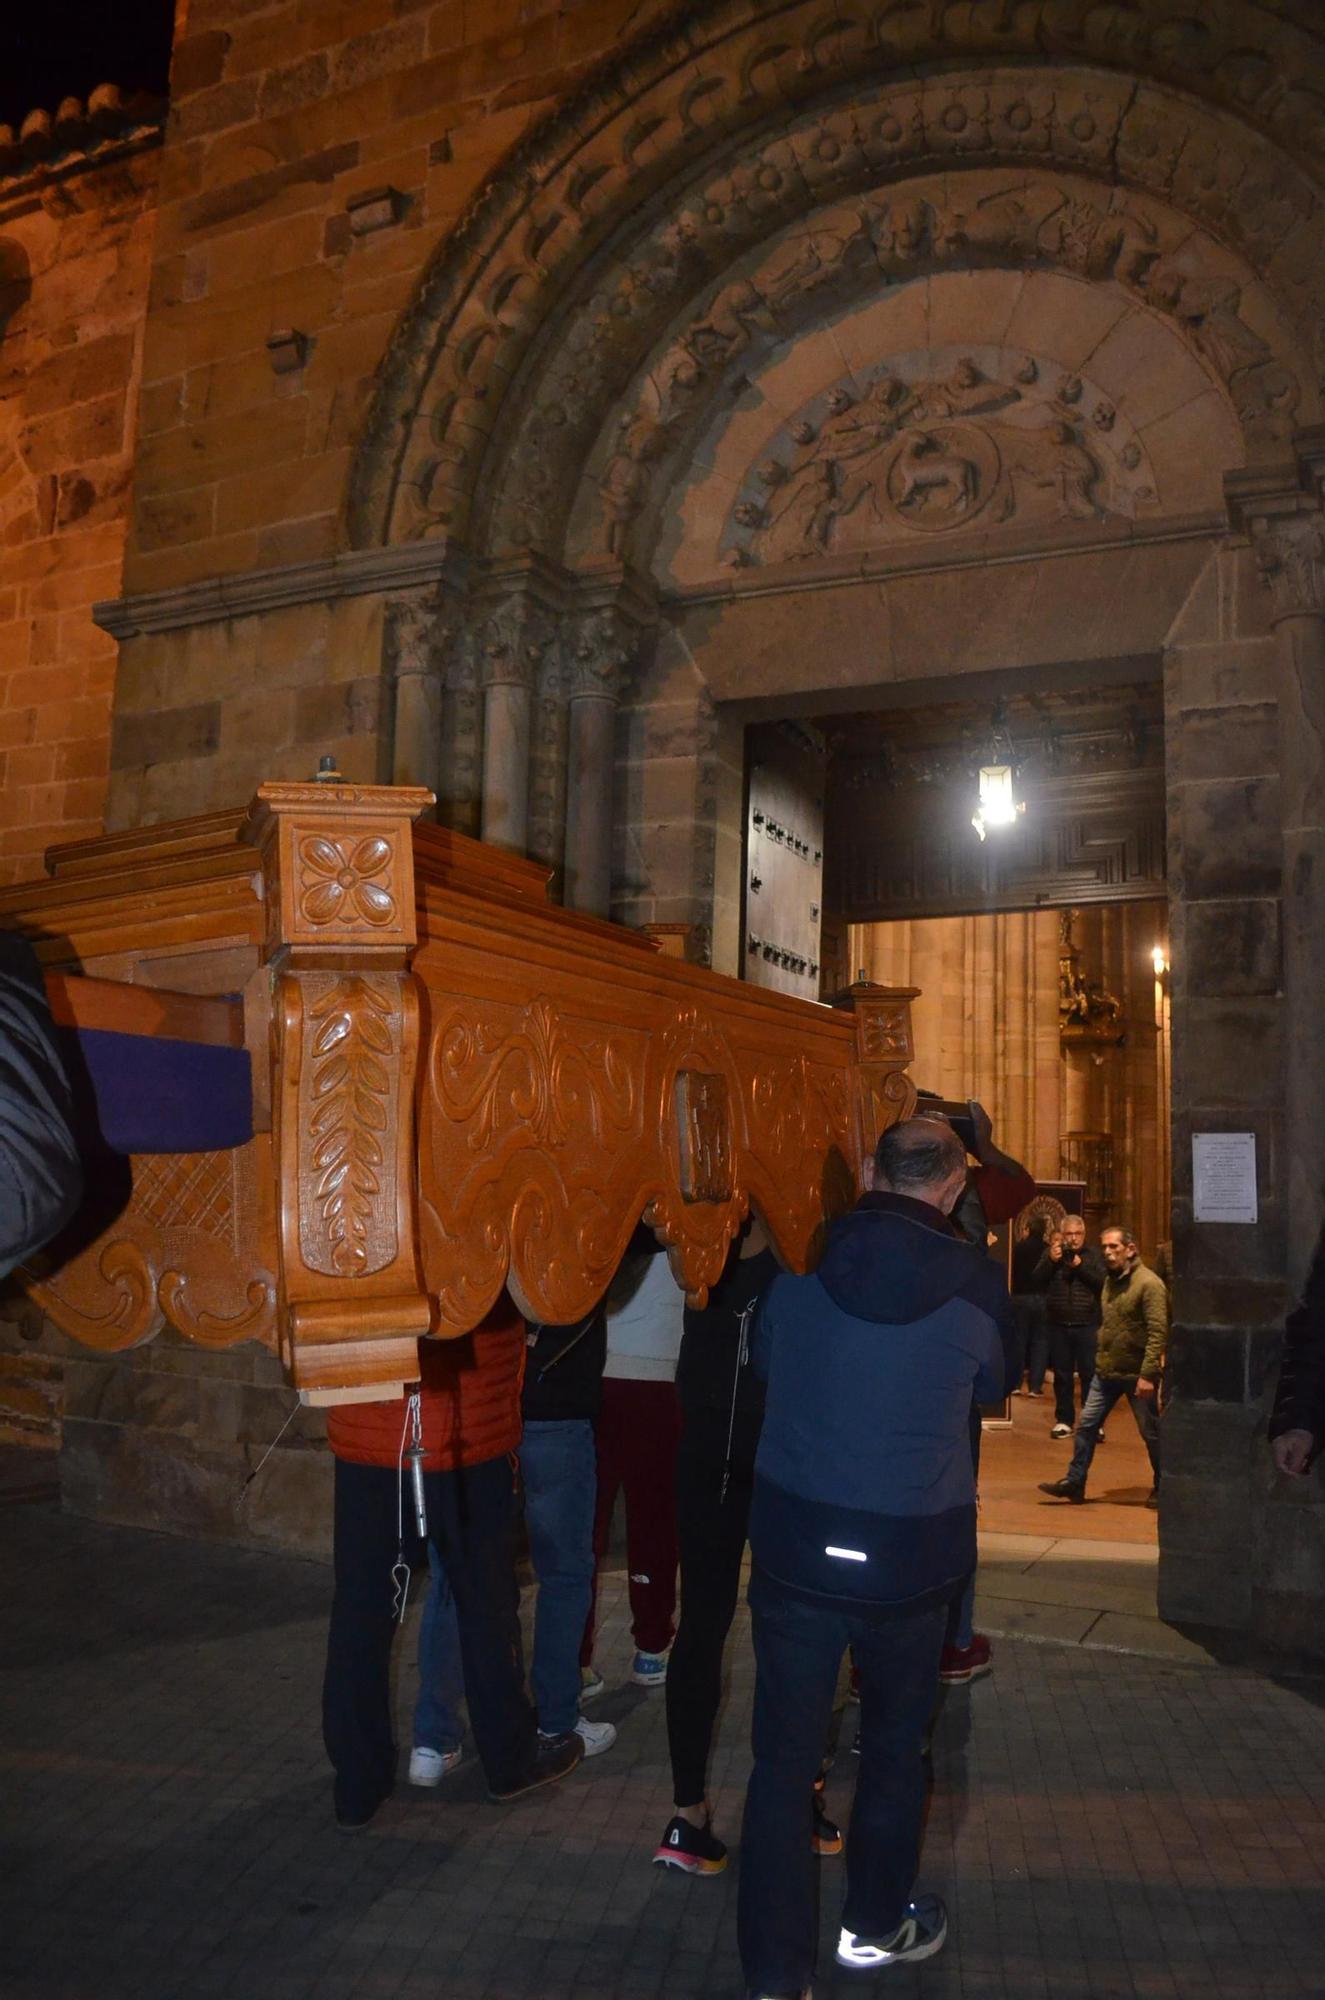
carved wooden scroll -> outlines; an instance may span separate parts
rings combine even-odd
[[[416,1250],[413,1104],[419,1045],[418,1003],[408,961],[417,937],[411,823],[432,800],[426,790],[313,784],[265,785],[257,795],[247,831],[262,850],[267,902],[266,950],[273,973],[273,1131],[281,1276],[280,1350],[294,1384],[313,1394],[415,1377],[417,1337],[429,1330],[430,1310],[421,1288]]]
[[[553,1322],[578,1318],[602,1296],[641,1217],[665,1242],[677,1281],[698,1301],[717,1277],[742,1217],[757,1207],[793,1269],[811,1263],[824,1220],[853,1201],[861,1156],[883,1127],[911,1109],[909,992],[860,986],[839,1012],[729,980],[661,953],[641,934],[545,904],[546,870],[439,828],[413,824],[431,795],[407,788],[280,784],[263,787],[248,816],[216,815],[57,852],[53,879],[0,896],[0,920],[29,929],[55,972],[79,966],[95,978],[53,980],[58,1007],[77,1023],[248,1047],[253,1067],[255,1136],[232,1150],[121,1161],[94,1206],[25,1282],[54,1319],[75,1338],[102,1349],[123,1348],[169,1327],[205,1346],[256,1338],[279,1349],[292,1383],[314,1400],[388,1392],[417,1373],[417,1337],[467,1332],[507,1285],[525,1312]]]
[[[646,950],[632,933],[563,912],[463,903],[431,885],[421,882],[419,950],[414,959],[426,1020],[419,1115],[420,1226],[424,1278],[440,1333],[474,1325],[505,1282],[526,1312],[545,1321],[570,1321],[587,1311],[605,1291],[635,1224],[642,1216],[665,1241],[677,1280],[699,1301],[722,1268],[730,1241],[752,1204],[764,1216],[786,1262],[801,1270],[812,1260],[823,1221],[855,1199],[862,1148],[915,1102],[903,1073],[910,1049],[909,994],[866,988],[842,1013],[750,987]]]

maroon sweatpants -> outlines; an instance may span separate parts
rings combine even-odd
[[[602,1406],[596,1426],[597,1492],[594,1527],[595,1585],[581,1650],[581,1663],[591,1664],[596,1624],[597,1567],[606,1551],[617,1493],[624,1490],[632,1631],[638,1651],[664,1653],[673,1637],[678,1555],[675,1500],[675,1467],[681,1427],[679,1403],[673,1382],[606,1377],[603,1382]]]

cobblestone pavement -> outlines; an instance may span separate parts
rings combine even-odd
[[[618,1747],[549,1791],[507,1809],[487,1804],[472,1761],[432,1794],[402,1788],[364,1835],[335,1832],[317,1719],[328,1571],[314,1564],[73,1522],[45,1503],[0,1509],[0,1991],[7,2000],[378,2000],[639,2000],[740,1994],[734,1939],[735,1871],[696,1883],[647,1865],[669,1806],[662,1699],[620,1685],[629,1658],[620,1578],[608,1579],[600,1660],[611,1686],[592,1711],[620,1725]],[[947,1699],[938,1730],[923,1883],[949,1898],[952,1941],[932,1965],[872,1977],[830,1972],[841,1863],[821,1863],[825,1947],[817,1995],[882,1992],[906,2000],[1188,2000],[1188,1996],[1325,1996],[1325,1712],[1320,1688],[1064,1645],[1001,1643],[994,1677]],[[720,1829],[735,1837],[746,1766],[751,1664],[743,1615],[734,1636],[731,1692],[714,1773]],[[843,1754],[829,1782],[831,1804],[846,1816],[853,1761]],[[410,1631],[399,1674],[402,1717],[413,1692]]]

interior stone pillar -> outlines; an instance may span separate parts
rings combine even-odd
[[[1321,996],[1325,989],[1325,519],[1313,508],[1263,517],[1252,524],[1258,564],[1271,593],[1277,660],[1281,817],[1283,852],[1282,932],[1285,1045],[1290,1066],[1285,1101],[1288,1278],[1291,1292],[1299,1291],[1320,1225],[1322,1195],[1325,1191],[1325,1051],[1321,1027]]]

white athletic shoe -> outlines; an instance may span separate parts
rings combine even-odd
[[[462,1760],[463,1752],[460,1747],[444,1752],[428,1747],[415,1747],[411,1752],[408,1775],[410,1783],[416,1786],[428,1788],[437,1786],[445,1776],[455,1769]]]
[[[909,1905],[897,1930],[888,1938],[870,1939],[854,1935],[845,1928],[841,1930],[836,1956],[839,1965],[855,1969],[876,1969],[902,1963],[917,1962],[937,1955],[946,1940],[947,1922],[945,1906],[937,1896],[926,1896]]]
[[[574,1732],[579,1735],[584,1744],[584,1757],[590,1758],[609,1750],[617,1739],[617,1728],[610,1722],[594,1723],[581,1715],[573,1726]]]

